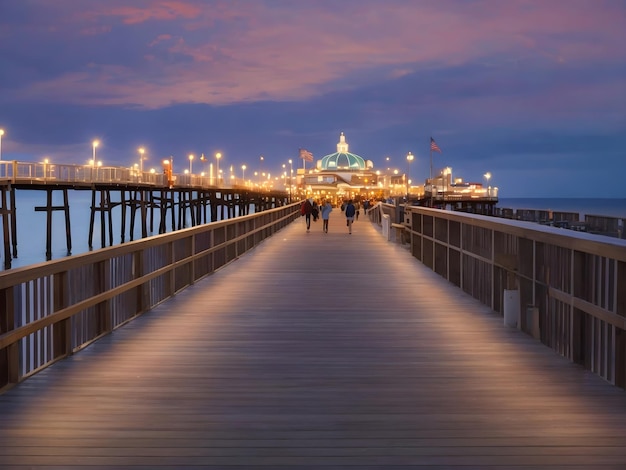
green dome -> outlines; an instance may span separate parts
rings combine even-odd
[[[364,159],[358,155],[348,152],[337,152],[324,156],[321,160],[321,169],[326,170],[346,169],[355,170],[366,170],[366,163]]]

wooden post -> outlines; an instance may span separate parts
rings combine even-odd
[[[127,203],[129,204],[131,209],[131,226],[129,238],[132,242],[133,239],[133,227],[134,223],[133,217],[134,213],[135,201],[131,191],[129,189],[129,194],[130,198],[127,202],[126,197],[126,192],[123,188],[120,192],[121,210],[121,243],[125,242],[126,216]]]
[[[2,216],[3,233],[4,245],[4,254],[5,258],[4,263],[5,269],[11,269],[11,261],[12,259],[10,246],[9,225],[10,223],[9,218],[10,212],[7,208],[7,191],[5,186],[3,186],[0,194],[1,202],[0,213]]]
[[[53,324],[53,357],[56,359],[68,356],[72,354],[71,339],[71,319],[68,318],[57,323]],[[67,273],[63,272],[54,275],[53,307],[54,311],[61,310],[67,306],[68,298]]]
[[[112,210],[115,205],[111,200],[111,191],[106,189],[106,211],[108,216],[109,230],[109,246],[113,246],[114,237],[113,234],[113,229]]]
[[[15,191],[15,187],[11,186],[10,191],[10,207],[11,229],[11,234],[13,250],[13,256],[15,259],[18,255],[17,248],[17,219]]]
[[[174,231],[176,230],[175,219],[175,193],[173,189],[168,190],[168,197],[170,198],[171,208],[171,230]]]
[[[51,242],[52,234],[52,190],[47,188],[46,193],[46,260],[51,260],[52,256]],[[39,208],[35,208],[36,211]]]
[[[65,220],[66,232],[66,240],[67,256],[71,255],[72,244],[71,239],[70,211],[69,206],[68,189],[64,187],[63,191],[64,207]]]
[[[91,209],[90,214],[89,234],[88,237],[88,247],[93,250],[93,235],[95,216],[96,207],[95,206],[96,195],[96,191],[95,187],[92,187]]]
[[[63,210],[65,213],[66,239],[67,252],[69,256],[71,253],[71,235],[69,211],[69,205],[67,192],[67,188],[63,189],[64,204],[61,206],[54,206],[52,203],[54,188],[46,188],[46,206],[38,206],[33,209],[37,212],[46,212],[46,260],[52,259],[52,226],[53,222],[52,217],[52,213],[57,210]]]
[[[13,343],[0,351],[0,389],[10,384],[16,384],[19,380],[19,354],[18,343]],[[0,334],[10,332],[15,328],[14,315],[13,288],[0,289]]]
[[[140,199],[140,210],[142,230],[142,237],[145,238],[148,236],[147,229],[147,215],[146,200],[145,195],[146,197],[146,193],[143,189],[139,191]]]

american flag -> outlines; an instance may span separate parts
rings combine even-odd
[[[433,138],[431,136],[430,143],[430,149],[431,151],[435,151],[441,153],[443,152],[441,150]]]
[[[305,160],[306,161],[312,162],[314,159],[314,158],[313,154],[309,151],[305,149],[300,149],[300,158]]]

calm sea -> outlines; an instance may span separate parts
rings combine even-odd
[[[16,268],[46,261],[46,212],[36,212],[34,207],[46,205],[46,195],[45,191],[21,190],[16,190],[16,200],[18,257],[12,259],[11,267]],[[71,254],[78,254],[91,251],[88,246],[91,197],[91,191],[68,191],[72,247]],[[67,257],[65,219],[64,211],[59,210],[52,213],[52,259]],[[121,244],[121,207],[113,208],[113,244]],[[94,250],[102,247],[100,232],[100,214],[96,213],[94,224],[93,239],[92,243]],[[141,226],[139,210],[135,219],[134,241],[141,239]],[[160,222],[160,211],[154,210],[154,232],[147,235],[157,235]],[[53,193],[53,205],[59,206],[63,204],[62,193]],[[130,217],[130,211],[127,210],[125,241],[129,241]],[[0,270],[4,270],[4,248],[0,240]],[[171,221],[167,220],[166,231],[171,231]],[[186,226],[191,227],[188,210]],[[207,210],[207,217],[210,217],[210,210]],[[105,228],[108,234],[108,222]],[[0,228],[3,222],[0,218]]]
[[[18,246],[18,257],[12,260],[12,269],[45,261],[46,231],[46,213],[33,210],[37,206],[45,206],[46,202],[45,192],[25,190],[16,190]],[[626,199],[578,199],[508,198],[499,200],[498,207],[516,209],[536,209],[571,212],[579,212],[582,220],[585,214],[626,218]],[[90,251],[88,245],[91,191],[69,191],[69,198],[71,219],[72,255]],[[52,258],[57,259],[67,256],[65,233],[65,221],[63,211],[55,211],[53,215],[52,240]],[[120,224],[120,207],[113,210],[113,222],[114,244],[121,243]],[[101,247],[100,228],[100,216],[96,214],[93,237],[94,250]],[[134,239],[141,239],[141,226],[137,215]],[[159,220],[159,211],[155,211],[154,227],[157,232],[148,235],[158,235]],[[62,199],[60,194],[55,194],[54,205],[62,205]],[[0,248],[0,271],[4,265],[4,252]],[[127,232],[129,228],[129,219],[127,219]],[[126,241],[130,237],[126,232]],[[192,224],[188,220],[187,227]]]
[[[608,216],[622,218],[626,218],[626,199],[612,199],[564,198],[503,198],[499,200],[497,207],[501,208],[522,209],[547,210],[566,212],[578,212],[583,221],[585,215]]]

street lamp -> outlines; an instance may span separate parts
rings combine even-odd
[[[410,165],[411,163],[414,159],[414,155],[410,152],[408,152],[407,157],[408,166],[407,177],[407,204],[409,200],[410,183],[409,181],[410,175]]]
[[[3,134],[4,136],[4,130],[2,129],[0,129],[0,161],[2,160],[1,145],[2,139]]]
[[[490,172],[488,172],[484,174],[485,180],[486,178],[487,186],[487,193],[489,197],[491,190],[490,192],[489,181],[491,177],[492,176]]]
[[[169,159],[164,159],[162,163],[163,167],[163,171],[169,187],[171,188],[173,184],[173,158],[171,155]]]
[[[288,162],[290,165],[290,174],[289,193],[289,199],[291,203],[292,195],[292,188],[293,180],[292,182],[293,174],[292,159],[289,159]]]
[[[94,140],[92,143],[93,150],[92,157],[92,165],[95,169],[96,163],[96,148],[98,147],[99,143],[99,141],[98,140]]]
[[[217,152],[215,156],[216,158],[216,171],[217,181],[216,185],[219,185],[220,170],[219,169],[219,161],[222,156],[221,153]]]
[[[192,174],[192,164],[194,157],[193,153],[188,156],[189,160],[189,173]]]
[[[242,178],[244,186],[245,186],[245,172],[246,168],[247,168],[245,164],[241,166],[242,170]]]
[[[142,147],[138,149],[138,151],[140,155],[140,160],[139,165],[140,177],[143,173],[143,164],[145,149]]]

